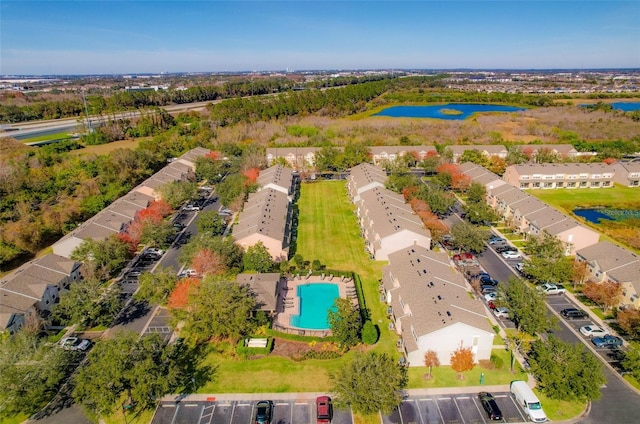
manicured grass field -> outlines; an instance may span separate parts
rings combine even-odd
[[[327,268],[357,272],[362,281],[366,304],[370,310],[373,322],[380,327],[381,340],[371,349],[397,354],[395,350],[396,335],[388,330],[388,321],[385,315],[386,307],[379,299],[378,282],[385,262],[371,261],[364,249],[364,242],[360,235],[356,219],[343,182],[316,182],[302,185],[300,197],[298,201],[299,215],[297,250],[307,261],[320,260]],[[351,359],[357,353],[351,352],[338,359],[328,360],[308,360],[297,362],[284,357],[272,356],[250,360],[235,358],[233,347],[217,345],[207,357],[206,363],[216,369],[212,380],[198,390],[199,393],[211,393],[232,392],[239,393],[268,392],[325,391],[330,389],[329,372],[336,370]]]
[[[370,260],[358,227],[353,205],[349,202],[344,182],[334,181],[324,181],[303,184],[298,202],[299,218],[296,253],[301,254],[306,261],[318,260],[329,269],[357,272],[362,281],[366,305],[370,309],[373,322],[379,326],[381,337],[372,350],[398,355],[395,346],[397,335],[388,329],[388,320],[386,316],[386,305],[379,300],[378,284],[384,262]],[[352,351],[338,359],[294,361],[284,357],[270,356],[249,360],[239,358],[234,355],[234,346],[225,343],[212,345],[205,363],[215,369],[213,379],[198,389],[198,393],[238,393],[327,391],[331,388],[329,374],[351,360],[357,353]],[[409,367],[409,388],[445,387],[456,386],[479,386],[480,374],[484,373],[484,385],[506,384],[515,379],[527,379],[526,375],[519,367],[514,374],[509,371],[510,354],[499,347],[493,353],[502,358],[503,366],[497,370],[488,370],[478,366],[466,374],[465,380],[458,380],[454,371],[448,366],[441,366],[433,369],[433,378],[427,381],[423,377],[429,370],[425,367]],[[379,422],[379,415],[369,417],[355,416],[357,424]]]
[[[613,188],[593,189],[565,189],[543,190],[529,190],[528,192],[532,195],[567,214],[572,214],[573,209],[577,207],[586,207],[605,206],[626,209],[636,209],[640,207],[640,189],[621,186],[616,184]]]
[[[517,362],[514,374],[510,370],[510,355],[508,351],[499,349],[494,349],[493,354],[501,358],[503,362],[502,368],[495,370],[489,370],[477,365],[471,371],[464,373],[465,378],[461,380],[457,376],[455,371],[449,366],[434,367],[432,370],[432,379],[425,379],[424,377],[429,371],[428,367],[409,367],[409,383],[408,388],[462,387],[473,386],[479,386],[481,373],[484,373],[484,385],[497,385],[508,384],[514,380],[527,380],[527,374],[521,368]]]

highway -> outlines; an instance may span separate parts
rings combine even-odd
[[[22,140],[47,135],[66,132],[79,132],[81,128],[86,122],[86,116],[78,116],[80,117],[67,118],[52,120],[23,122],[12,124],[7,124],[0,126],[4,131],[0,133],[0,137],[12,137],[18,140]],[[143,110],[132,110],[109,115],[97,116],[90,116],[90,120],[92,127],[100,126],[105,122],[111,119],[133,119],[146,112]],[[210,101],[164,106],[163,109],[172,114],[175,114],[186,111],[196,111],[204,109],[207,105],[221,102],[221,100]]]

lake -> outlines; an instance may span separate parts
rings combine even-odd
[[[576,215],[584,218],[589,222],[599,224],[601,219],[602,220],[623,221],[627,219],[640,219],[640,211],[636,209],[623,209],[601,208],[577,208],[572,211]]]
[[[625,111],[625,112],[634,111],[640,110],[640,102],[616,102],[611,104],[614,109]]]
[[[401,117],[418,118],[430,118],[450,120],[463,120],[475,113],[498,112],[514,112],[526,110],[525,108],[510,106],[487,104],[471,104],[449,103],[450,104],[436,105],[406,106],[395,106],[386,108],[373,116]]]
[[[609,104],[613,107],[613,109],[619,110],[625,112],[636,111],[640,110],[640,102],[614,102]],[[595,104],[585,104],[580,106],[582,106],[583,107],[592,106]]]

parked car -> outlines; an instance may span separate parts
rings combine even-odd
[[[498,237],[494,238],[490,238],[489,240],[489,244],[492,245],[497,245],[501,244],[506,243],[506,240],[502,238]]]
[[[496,286],[500,283],[496,280],[491,278],[489,274],[487,274],[480,277],[480,283],[484,285],[491,285]]]
[[[183,271],[178,274],[178,276],[179,278],[194,277],[198,276],[198,273],[193,269],[184,269]]]
[[[596,347],[601,348],[605,347],[606,348],[617,348],[623,345],[622,339],[618,337],[610,335],[605,335],[601,337],[595,337],[591,339],[592,342]]]
[[[587,317],[587,314],[583,311],[579,309],[575,308],[567,308],[562,310],[561,311],[560,313],[564,318],[569,319],[583,319]]]
[[[500,254],[506,259],[521,259],[521,255],[516,251],[505,251]]]
[[[131,270],[133,271],[129,271],[125,276],[130,279],[137,279],[142,273],[142,271],[136,270]]]
[[[192,204],[188,204],[182,208],[185,211],[198,211],[200,210],[200,206]]]
[[[591,325],[584,326],[580,328],[580,333],[588,337],[600,337],[604,336],[609,333],[603,329],[593,324],[589,324]]]
[[[262,400],[257,403],[256,406],[255,421],[254,419],[255,424],[271,424],[272,413],[273,407],[273,402],[269,400]]]
[[[524,273],[524,264],[523,262],[519,262],[515,264],[514,268],[519,272],[522,274]]]
[[[502,253],[508,251],[516,251],[516,249],[514,247],[507,245],[503,246],[501,246],[495,247],[495,251],[498,253]]]
[[[496,317],[502,319],[508,319],[509,317],[509,312],[508,308],[504,307],[500,307],[493,309],[493,312]]]
[[[90,341],[86,339],[81,339],[77,337],[67,337],[60,340],[60,346],[64,349],[75,351],[86,351],[90,345]]]
[[[333,410],[331,398],[327,396],[321,396],[316,398],[316,410],[317,424],[330,424],[333,416]]]
[[[150,247],[150,248],[145,249],[144,253],[146,254],[163,255],[164,253],[164,251],[162,249],[154,247]]]
[[[555,295],[565,294],[566,290],[564,286],[560,284],[546,283],[543,284],[537,287],[537,291],[538,290],[543,293],[548,295],[552,295],[557,294]]]
[[[485,296],[483,296],[486,302],[495,301],[497,298],[497,293],[495,292],[491,292],[489,293],[483,295]]]
[[[499,421],[497,420],[502,420],[502,414],[499,408],[493,395],[487,392],[481,392],[477,395],[481,403],[489,418],[489,419]]]
[[[495,286],[491,285],[482,285],[481,288],[481,293],[484,294],[497,292]]]
[[[174,222],[173,225],[173,227],[179,230],[181,230],[185,228],[185,225],[181,223],[177,222]]]

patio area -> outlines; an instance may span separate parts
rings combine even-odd
[[[300,299],[297,295],[299,286],[308,284],[319,283],[335,283],[338,287],[339,297],[351,299],[354,305],[358,305],[357,293],[353,279],[349,277],[326,275],[313,275],[309,274],[305,276],[296,275],[289,277],[279,293],[276,314],[273,324],[273,329],[292,334],[321,337],[326,337],[332,335],[331,330],[314,330],[295,327],[291,325],[291,317],[296,316],[300,314]]]

